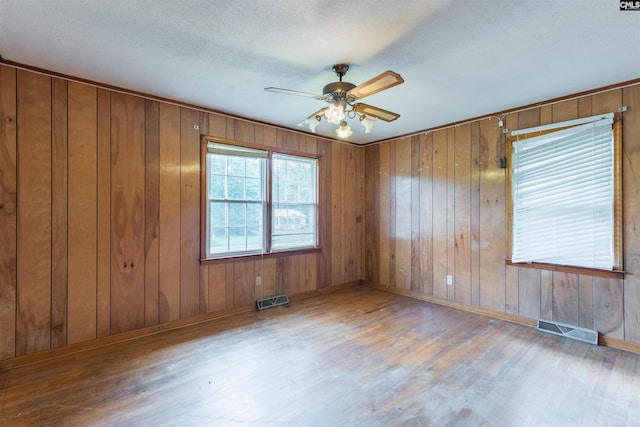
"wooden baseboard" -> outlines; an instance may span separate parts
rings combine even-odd
[[[191,326],[239,314],[257,311],[256,304],[249,304],[232,309],[209,313],[185,319],[177,320],[165,323],[92,340],[45,351],[4,360],[0,360],[0,372],[52,359],[109,345],[137,339],[147,336]],[[355,281],[301,293],[290,296],[290,301],[300,300],[347,289],[357,286],[361,282]]]
[[[535,328],[538,325],[536,320],[494,311],[477,307],[465,305],[432,297],[412,291],[390,287],[375,283],[363,281],[362,284],[369,287],[380,290],[421,300],[470,312],[494,318]],[[599,337],[599,345],[605,346],[635,353],[640,355],[640,344],[630,342],[610,337],[600,334]]]

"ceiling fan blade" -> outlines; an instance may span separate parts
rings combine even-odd
[[[273,87],[268,87],[263,89],[266,91],[280,93],[288,94],[307,97],[319,100],[325,100],[325,97],[322,95],[312,93],[293,90]]]
[[[360,99],[387,89],[400,84],[404,82],[404,79],[398,74],[390,70],[388,70],[368,81],[357,86],[349,91],[349,94]]]
[[[361,114],[368,116],[374,117],[381,120],[388,122],[394,121],[400,117],[399,114],[366,104],[358,103],[353,105],[353,110]]]
[[[329,107],[325,107],[321,109],[310,115],[305,119],[298,123],[298,126],[305,126],[309,125],[309,120],[313,118],[321,117],[324,115],[325,111],[329,109]]]

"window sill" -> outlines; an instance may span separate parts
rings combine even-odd
[[[200,259],[200,266],[241,261],[247,261],[282,257],[315,253],[321,252],[322,248],[318,247],[316,248],[304,248],[260,254],[242,255],[228,257],[212,258],[208,258]]]
[[[513,263],[510,259],[505,259],[505,264],[517,267],[532,268],[542,270],[546,270],[578,274],[600,277],[620,279],[624,279],[625,271],[621,270],[605,270],[582,267],[560,265],[539,263]]]

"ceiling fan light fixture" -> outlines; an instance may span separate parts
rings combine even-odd
[[[346,101],[337,101],[332,103],[329,108],[325,111],[324,116],[328,122],[333,124],[340,125],[344,120],[346,116]]]
[[[369,117],[365,115],[360,115],[359,119],[361,124],[363,125],[365,129],[365,133],[369,133],[373,129],[376,119],[374,118]]]
[[[300,126],[308,126],[310,131],[315,134],[315,129],[320,122],[320,119],[316,116],[312,116],[305,119],[297,125]]]
[[[346,121],[342,120],[340,123],[340,127],[336,131],[336,135],[340,138],[347,138],[352,135],[352,131],[350,127],[348,125]]]

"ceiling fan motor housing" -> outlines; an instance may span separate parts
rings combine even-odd
[[[323,88],[323,95],[330,98],[334,100],[341,100],[347,98],[347,92],[352,89],[356,87],[353,83],[340,81],[328,84]]]

